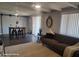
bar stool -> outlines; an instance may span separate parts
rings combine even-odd
[[[21,37],[23,37],[23,30],[19,28],[18,32],[18,36]]]
[[[18,30],[18,37],[20,37],[21,33],[20,28]]]
[[[13,38],[17,38],[17,32],[15,28],[13,28],[12,32],[12,36]]]
[[[23,29],[21,29],[21,33],[22,37],[24,36]]]

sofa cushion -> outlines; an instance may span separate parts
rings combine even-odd
[[[59,34],[55,34],[53,38],[58,41],[62,43],[64,43],[70,45],[77,44],[75,43],[79,42],[79,38],[76,38],[64,35]]]
[[[58,41],[53,39],[51,40],[46,39],[45,42],[50,45],[54,45],[61,46],[67,46],[69,45],[59,42]]]
[[[56,43],[54,44],[58,43],[58,41],[53,39],[52,40],[48,39],[45,39],[45,42],[49,44],[50,44],[54,43],[52,44]]]
[[[46,35],[46,38],[52,39],[54,35],[55,34],[50,33],[46,33],[45,37]]]
[[[45,42],[46,45],[48,45],[48,47],[52,49],[56,52],[60,54],[62,57],[63,53],[63,52],[65,48],[66,47],[69,45],[61,43],[53,39],[52,40],[46,39]]]

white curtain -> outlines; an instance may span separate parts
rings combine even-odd
[[[61,24],[60,33],[63,34],[76,37],[79,37],[79,13],[74,13],[76,14],[64,14],[62,15]]]

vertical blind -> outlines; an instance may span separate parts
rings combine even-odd
[[[77,37],[79,38],[79,13],[76,13],[72,14],[63,14],[61,20],[61,24],[60,33],[63,34],[70,36]]]

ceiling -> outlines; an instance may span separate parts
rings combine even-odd
[[[32,15],[38,15],[42,13],[40,12],[50,12],[52,10],[62,11],[62,8],[70,7],[75,8],[77,9],[79,4],[79,2],[1,2],[0,5],[0,13],[9,14],[13,14],[13,15],[17,13],[19,15],[27,16]],[[41,8],[39,9],[34,8],[33,5],[36,5],[37,4],[41,5]]]

